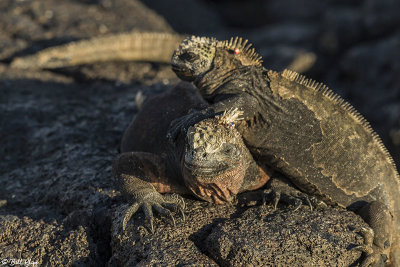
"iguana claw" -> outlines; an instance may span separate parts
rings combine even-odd
[[[285,202],[294,206],[294,211],[298,210],[303,203],[310,207],[311,212],[314,207],[323,208],[327,206],[324,202],[312,196],[306,194],[293,187],[286,182],[280,178],[273,178],[273,180],[270,184],[270,188],[264,190],[263,195],[263,204],[265,205],[267,201],[267,197],[272,195],[272,204],[275,211],[280,200],[282,200]]]
[[[123,231],[125,231],[127,224],[131,218],[137,211],[141,207],[145,215],[146,221],[148,222],[151,233],[154,233],[154,225],[153,221],[154,217],[153,213],[153,209],[157,211],[164,218],[168,218],[172,222],[173,226],[176,226],[175,219],[172,214],[171,210],[175,212],[178,210],[185,222],[185,217],[184,213],[185,205],[183,198],[178,195],[174,194],[172,195],[168,195],[151,197],[144,198],[141,202],[136,202],[131,205],[125,212],[122,224]]]
[[[299,209],[303,203],[306,203],[310,208],[312,212],[313,208],[313,207],[310,200],[308,196],[304,194],[296,194],[295,196],[291,195],[286,192],[278,191],[280,190],[266,189],[268,190],[264,190],[263,200],[263,204],[266,204],[267,200],[267,196],[272,194],[272,204],[275,211],[280,200],[281,200],[294,206],[294,210],[292,211],[295,211]]]
[[[139,203],[136,202],[127,209],[124,214],[123,218],[122,227],[123,231],[125,231],[126,227],[126,226],[128,222],[134,214],[135,214],[139,207]]]
[[[381,255],[379,252],[374,250],[373,239],[374,241],[374,232],[372,228],[368,227],[363,227],[357,230],[363,236],[364,240],[364,244],[352,248],[352,250],[357,250],[362,251],[366,255],[364,259],[362,261],[360,265],[360,267],[365,267],[372,266],[376,267],[385,266],[385,262],[388,258],[384,255]]]

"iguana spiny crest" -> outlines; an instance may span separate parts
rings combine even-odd
[[[250,65],[261,66],[262,61],[261,56],[256,53],[254,48],[251,48],[252,44],[248,43],[248,41],[238,37],[223,41],[218,41],[214,38],[192,36],[182,41],[178,48],[173,54],[171,62],[172,68],[182,80],[193,81],[197,78],[202,76],[213,67],[214,60],[217,49],[227,51],[231,60],[239,60],[241,64],[245,66]]]
[[[234,128],[236,122],[241,120],[240,116],[243,113],[236,108],[225,112],[220,116],[216,116],[214,119],[202,121],[190,128],[187,135],[188,141],[192,149],[197,149],[201,148],[208,153],[213,153],[219,150],[225,144],[229,142],[233,139],[241,138],[237,131],[228,129]]]

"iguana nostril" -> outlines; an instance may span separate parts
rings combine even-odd
[[[388,240],[387,239],[384,243],[384,248],[386,248],[390,247],[390,241]]]
[[[196,141],[200,138],[200,134],[197,132],[196,132],[193,137],[194,141]]]
[[[199,55],[196,54],[192,52],[186,52],[180,55],[179,56],[180,59],[184,61],[190,62],[194,62],[195,60],[199,59]]]

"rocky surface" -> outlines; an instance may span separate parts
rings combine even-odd
[[[46,47],[92,36],[135,29],[147,31],[198,33],[224,38],[233,35],[247,36],[264,57],[264,66],[280,70],[302,52],[312,52],[317,60],[307,75],[327,84],[356,106],[371,122],[383,138],[398,163],[400,154],[400,55],[399,8],[397,0],[313,1],[274,0],[266,2],[258,0],[246,1],[207,0],[176,1],[183,9],[168,8],[163,0],[140,1],[126,0],[70,0],[61,2],[56,0],[2,0],[0,4],[0,182],[0,260],[25,259],[46,266],[81,266],[175,264],[235,265],[239,262],[251,264],[283,264],[289,261],[296,265],[356,265],[361,252],[349,249],[363,241],[356,229],[364,223],[355,214],[338,209],[311,212],[306,206],[295,212],[283,204],[276,212],[261,206],[214,206],[189,198],[186,223],[177,218],[177,228],[157,218],[155,235],[148,234],[141,211],[134,216],[124,234],[120,229],[121,213],[127,206],[114,187],[111,174],[111,162],[116,155],[122,132],[137,111],[135,96],[140,91],[147,97],[161,92],[178,81],[168,66],[147,63],[121,62],[101,63],[52,71],[23,71],[10,68],[8,64],[14,57],[32,53]],[[191,10],[193,16],[180,10]],[[203,21],[208,16],[213,19]]]
[[[296,210],[279,210],[275,212],[257,207],[247,210],[235,218],[222,221],[213,227],[205,242],[206,251],[221,266],[265,266],[269,265],[276,266],[348,266],[356,263],[361,253],[350,249],[356,245],[363,242],[362,238],[353,231],[366,224],[359,218],[355,219],[353,213],[341,210],[311,211],[307,208]]]
[[[32,264],[37,263],[37,267],[44,263],[51,266],[62,265],[66,266],[75,265],[95,265],[95,259],[90,255],[94,255],[92,250],[96,248],[89,245],[89,236],[84,227],[80,226],[73,230],[69,229],[65,229],[65,226],[54,221],[47,223],[42,220],[34,220],[27,217],[19,218],[16,216],[9,215],[0,217],[0,241],[2,245],[2,263],[9,263],[11,266],[13,260],[23,259],[28,261]]]
[[[193,264],[217,266],[328,266],[348,266],[356,263],[362,253],[350,249],[362,243],[364,239],[357,233],[357,229],[366,225],[361,218],[354,216],[354,213],[340,209],[329,209],[321,211],[310,211],[308,207],[303,207],[295,212],[282,206],[280,210],[273,211],[271,207],[257,205],[252,207],[214,205],[203,202],[187,199],[186,222],[179,219],[176,228],[169,223],[156,219],[157,228],[154,234],[149,233],[142,214],[136,215],[127,228],[126,232],[122,232],[122,212],[128,206],[121,206],[114,214],[111,233],[112,255],[110,261],[111,265],[125,266],[140,265],[177,265],[181,266]]]

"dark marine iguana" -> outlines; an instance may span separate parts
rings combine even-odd
[[[324,85],[313,81],[292,71],[286,70],[280,73],[262,67],[261,58],[247,42],[237,38],[226,41],[218,41],[212,38],[198,37],[193,36],[184,40],[172,56],[171,65],[178,77],[186,81],[192,81],[210,106],[200,111],[194,112],[174,121],[169,132],[170,139],[175,142],[177,133],[184,134],[191,125],[208,117],[212,117],[232,108],[237,108],[243,112],[244,119],[236,126],[256,161],[264,163],[283,174],[302,191],[310,195],[315,196],[329,204],[334,204],[354,210],[373,228],[366,237],[366,245],[360,248],[367,254],[362,266],[375,266],[385,258],[394,266],[400,266],[400,179],[393,160],[379,137],[373,130],[368,122],[353,107]]]
[[[80,40],[61,45],[46,48],[34,54],[14,58],[10,65],[14,68],[29,69],[53,69],[107,61],[146,61],[160,63],[170,63],[171,56],[176,48],[187,35],[172,33],[146,32],[132,31],[131,32],[112,34],[94,37],[86,40]],[[314,64],[316,57],[314,53],[310,52],[299,52],[288,67],[288,68],[299,72],[303,72],[309,69]]]
[[[145,61],[165,63],[169,63],[173,52],[180,43],[186,36],[182,35],[169,33],[143,32],[131,31],[133,32],[115,34],[97,37],[86,40],[82,40],[44,49],[34,54],[15,58],[11,63],[11,67],[26,69],[33,69],[42,68],[51,69],[85,64],[97,62],[119,60],[130,61],[128,60],[141,61]]]
[[[162,215],[169,218],[175,223],[169,209],[181,211],[182,216],[185,203],[178,194],[191,194],[212,203],[220,204],[232,201],[236,194],[250,190],[255,190],[263,186],[270,179],[270,171],[255,162],[234,125],[240,114],[234,110],[217,117],[203,120],[190,128],[185,136],[181,136],[175,147],[169,143],[166,135],[172,120],[187,114],[192,109],[201,109],[208,105],[191,84],[183,82],[163,94],[155,96],[146,101],[125,132],[122,140],[120,149],[122,153],[113,162],[113,174],[118,188],[131,205],[125,213],[123,221],[123,230],[131,217],[138,209],[142,208],[153,232],[153,209]],[[307,195],[301,193],[303,202],[308,202]],[[173,195],[163,195],[159,193],[176,193]],[[298,206],[302,203],[291,203]]]

